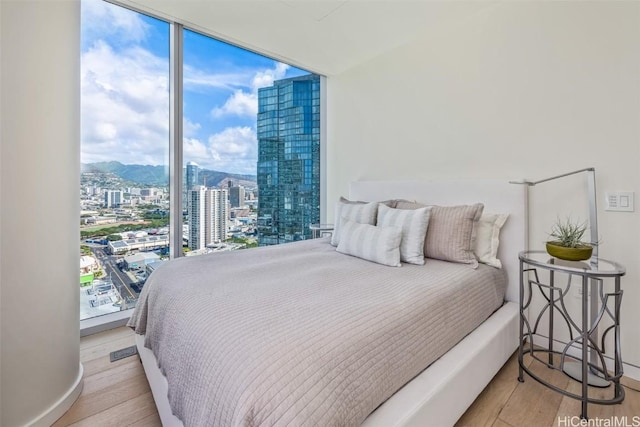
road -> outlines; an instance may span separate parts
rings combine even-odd
[[[116,261],[119,257],[107,254],[104,247],[99,245],[88,245],[96,258],[97,258],[104,269],[107,277],[110,277],[113,283],[119,291],[122,297],[128,296],[132,299],[137,299],[139,294],[131,286],[132,282],[128,275],[119,269]]]

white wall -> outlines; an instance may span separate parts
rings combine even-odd
[[[421,38],[328,80],[328,220],[332,217],[331,201],[347,193],[349,181],[363,179],[426,179],[439,177],[509,179],[520,178],[539,179],[593,165],[597,172],[599,229],[602,242],[599,255],[625,263],[628,272],[623,281],[622,338],[624,361],[640,366],[640,334],[636,333],[640,318],[640,263],[640,2],[503,2],[455,25],[433,30]],[[587,219],[586,178],[580,176],[533,188],[531,247],[541,249],[557,213]],[[636,213],[604,212],[604,192],[614,190],[636,191]]]
[[[1,334],[0,368],[1,376],[1,408],[0,425],[10,427],[30,424],[49,425],[71,404],[81,389],[81,366],[79,362],[79,293],[78,289],[79,189],[79,0],[68,1],[4,1],[0,3],[1,17],[1,136],[0,199],[2,207],[0,220],[1,250],[0,281],[2,298],[0,302]]]

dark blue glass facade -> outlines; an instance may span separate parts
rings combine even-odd
[[[259,194],[258,199],[258,238],[260,246],[278,244],[311,238],[309,225],[320,221],[320,76],[311,74],[304,76],[275,81],[273,86],[259,89],[258,94],[258,113],[257,124],[258,154],[257,177]]]

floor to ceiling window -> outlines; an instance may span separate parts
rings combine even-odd
[[[319,76],[189,30],[184,30],[184,138],[183,155],[185,162],[184,193],[186,252],[190,255],[239,249],[310,238],[309,224],[319,222]]]
[[[320,80],[319,76],[170,23],[100,0],[82,1],[82,97],[81,255],[80,265],[81,319],[134,307],[148,275],[171,255],[191,256],[310,239],[309,225],[320,221]],[[172,51],[170,41],[172,31],[179,31],[180,71],[175,78],[170,72]],[[178,88],[183,107],[175,114],[170,107],[170,88]],[[181,122],[180,144],[170,144],[172,118]],[[173,158],[178,154],[182,164],[177,173],[170,173]]]
[[[167,172],[169,147],[169,23],[99,0],[82,1],[81,42],[81,206],[80,312],[83,319],[133,307],[147,273],[146,266],[161,260],[169,245],[168,211],[169,181]]]

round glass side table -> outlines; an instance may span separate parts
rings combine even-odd
[[[519,381],[524,382],[524,372],[542,384],[564,395],[582,401],[581,418],[587,419],[587,403],[614,404],[622,402],[625,394],[620,382],[623,372],[620,345],[620,308],[622,299],[621,278],[626,272],[625,268],[616,262],[594,257],[584,262],[566,261],[553,257],[544,251],[526,251],[519,253],[520,267],[520,337],[518,354],[519,366]],[[554,385],[535,373],[531,366],[535,363],[541,363],[549,368],[559,370],[574,380],[582,383],[581,394],[572,393]],[[614,385],[611,398],[589,398],[589,386],[605,388]],[[609,334],[613,334],[613,343],[609,349],[605,349],[605,342]],[[523,361],[526,354],[532,357],[532,365],[527,366]],[[556,339],[559,333],[563,334],[562,340]],[[604,328],[600,336],[598,327]]]
[[[309,227],[312,232],[312,238],[316,238],[320,237],[331,236],[333,232],[334,228],[334,224],[310,224]]]

